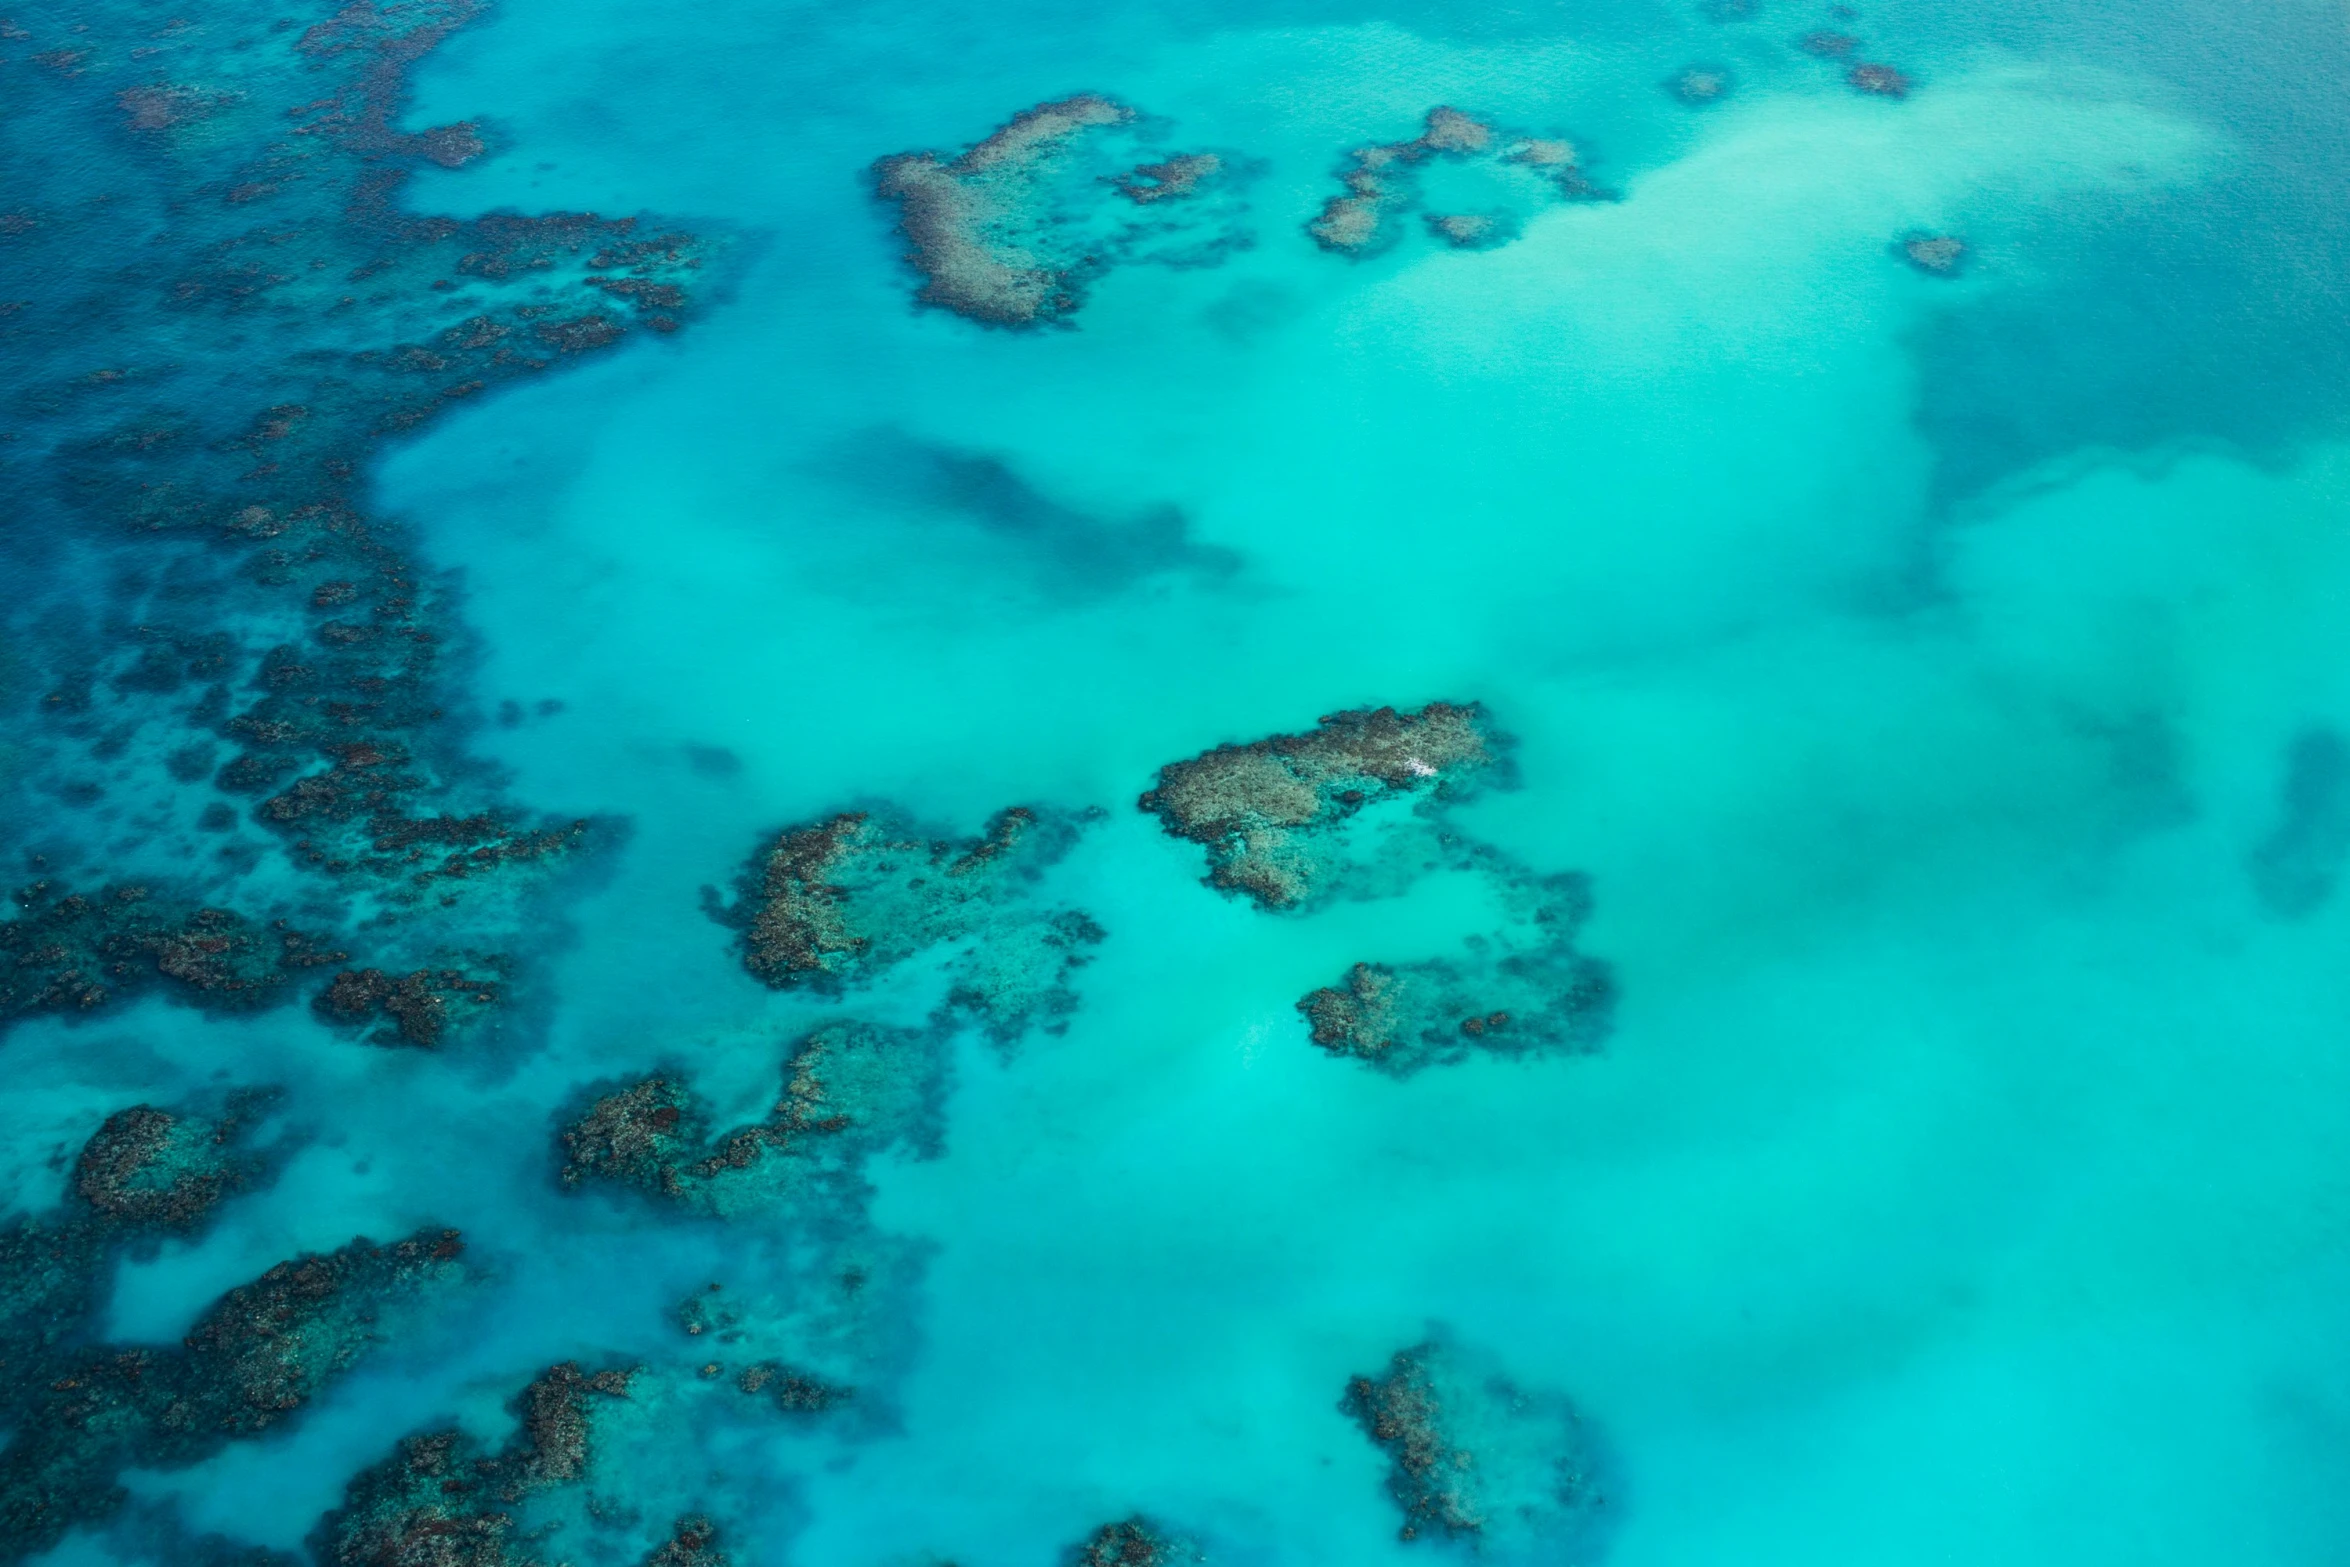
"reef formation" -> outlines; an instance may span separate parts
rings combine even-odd
[[[738,880],[738,902],[712,912],[738,928],[741,960],[753,977],[772,987],[833,996],[868,985],[922,953],[944,953],[949,983],[947,1008],[977,1021],[997,1042],[1008,1044],[1030,1029],[1059,1030],[1076,1004],[1072,979],[1104,932],[1080,910],[1038,905],[1034,891],[1039,878],[1066,855],[1092,817],[1021,807],[998,812],[977,839],[926,838],[894,811],[851,812],[785,831],[755,854]]]
[[[1971,251],[1966,242],[1955,235],[1916,232],[1905,236],[1897,243],[1896,252],[1913,268],[1930,276],[1955,277],[1963,270]]]
[[[1832,29],[1817,29],[1797,39],[1797,48],[1816,59],[1834,62],[1850,62],[1844,76],[1846,84],[1861,94],[1898,99],[1906,97],[1913,84],[1906,74],[1891,65],[1859,58],[1862,41],[1856,36]]]
[[[0,922],[0,1026],[37,1013],[87,1014],[157,989],[216,1013],[256,1010],[281,1001],[301,971],[341,960],[344,954],[278,920],[266,927],[233,910],[209,906],[180,890],[144,884],[109,886],[88,894],[61,892],[44,879],[14,892],[15,918]]]
[[[228,1444],[275,1428],[463,1277],[457,1233],[430,1228],[386,1246],[358,1238],[335,1252],[291,1258],[214,1302],[177,1347],[109,1345],[97,1333],[105,1279],[117,1257],[162,1237],[199,1232],[222,1200],[269,1177],[276,1157],[248,1143],[251,1119],[267,1102],[247,1094],[216,1118],[135,1106],[112,1115],[82,1148],[60,1212],[18,1220],[0,1233],[0,1416],[12,1433],[0,1456],[0,1560],[15,1561],[50,1548],[73,1526],[104,1522],[128,1500],[117,1477],[124,1468],[175,1469],[199,1462]]]
[[[1352,1377],[1339,1406],[1390,1459],[1386,1490],[1403,1516],[1398,1535],[1406,1541],[1447,1540],[1472,1546],[1480,1559],[1508,1562],[1576,1563],[1597,1559],[1606,1517],[1598,1438],[1563,1396],[1524,1390],[1484,1357],[1441,1335],[1395,1353],[1382,1373]]]
[[[589,824],[516,808],[460,749],[465,707],[451,687],[447,650],[459,644],[448,591],[414,563],[402,527],[369,511],[364,476],[379,449],[460,401],[686,322],[709,244],[675,229],[582,213],[445,218],[413,213],[404,201],[415,171],[470,163],[495,137],[473,121],[411,131],[400,127],[414,65],[480,11],[474,0],[272,8],[232,3],[189,21],[140,4],[97,8],[44,1],[15,9],[0,70],[6,218],[0,233],[12,274],[38,286],[0,315],[0,466],[26,524],[6,547],[37,559],[53,595],[20,595],[9,616],[28,679],[9,694],[38,743],[12,775],[16,848],[28,824],[182,868],[230,958],[271,914],[233,890],[252,877],[282,906],[287,868],[351,905],[378,947],[396,947],[407,925],[469,921],[499,943],[530,883],[500,872],[554,864],[585,842]],[[262,965],[229,981],[165,972],[185,999],[261,1006],[293,997]],[[108,867],[80,883],[153,881]]]
[[[1528,206],[1544,201],[1602,199],[1608,194],[1589,180],[1575,145],[1565,138],[1513,134],[1448,105],[1429,110],[1419,135],[1400,141],[1362,145],[1349,152],[1336,173],[1344,191],[1328,199],[1307,226],[1307,234],[1326,251],[1360,258],[1388,249],[1401,234],[1406,216],[1428,206],[1427,172],[1439,164],[1474,166],[1491,182],[1484,196]],[[1520,220],[1515,205],[1493,211],[1443,209],[1424,213],[1429,231],[1457,249],[1490,248],[1514,236]]]
[[[1733,79],[1729,71],[1723,67],[1707,65],[1692,65],[1675,74],[1666,84],[1667,91],[1683,104],[1700,106],[1718,102],[1728,94],[1733,84]]]
[[[322,1520],[310,1540],[315,1559],[326,1567],[530,1567],[545,1560],[539,1551],[552,1539],[560,1549],[574,1545],[580,1536],[626,1527],[625,1511],[600,1507],[584,1491],[596,1481],[597,1433],[612,1407],[629,1401],[638,1371],[621,1365],[585,1372],[575,1361],[550,1366],[507,1406],[516,1423],[512,1436],[493,1453],[459,1430],[439,1430],[403,1438],[389,1457],[359,1474],[348,1486],[342,1505]],[[640,1559],[644,1567],[722,1567],[714,1528],[706,1518],[688,1515]]]
[[[1237,196],[1238,170],[1229,156],[1201,151],[1150,157],[1141,138],[1151,122],[1127,105],[1098,94],[1081,93],[1027,108],[957,156],[915,151],[883,157],[870,170],[877,196],[895,207],[907,265],[921,278],[916,300],[988,326],[1024,328],[1065,321],[1083,305],[1088,287],[1112,266],[1139,260],[1181,265],[1211,264],[1245,239]]]
[[[783,1091],[767,1118],[712,1135],[705,1112],[687,1085],[672,1075],[657,1075],[598,1095],[561,1131],[561,1182],[570,1188],[595,1183],[631,1188],[659,1199],[720,1216],[860,1193],[863,1162],[887,1148],[922,1157],[936,1151],[938,1104],[944,1092],[947,1042],[941,1030],[892,1028],[849,1020],[823,1025],[793,1044],[785,1061]]]
[[[1160,769],[1155,785],[1138,802],[1170,835],[1203,845],[1208,853],[1208,884],[1276,911],[1303,910],[1342,892],[1361,891],[1385,867],[1408,881],[1423,857],[1413,817],[1423,829],[1433,809],[1466,799],[1480,784],[1507,780],[1506,743],[1479,704],[1436,702],[1408,712],[1389,707],[1344,711],[1324,716],[1313,730],[1223,746]]]
[[[1144,1516],[1137,1515],[1104,1525],[1064,1553],[1061,1567],[1174,1567],[1203,1559],[1195,1545]]]
[[[1577,951],[1573,940],[1591,905],[1586,881],[1573,873],[1533,879],[1513,872],[1486,854],[1478,859],[1503,885],[1510,923],[1493,935],[1472,938],[1463,957],[1403,963],[1356,963],[1339,984],[1316,990],[1297,1003],[1316,1046],[1400,1077],[1481,1054],[1515,1057],[1597,1051],[1609,1028],[1615,987],[1608,966]]]

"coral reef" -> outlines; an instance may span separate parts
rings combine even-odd
[[[61,894],[47,882],[35,882],[13,894],[17,917],[0,923],[0,1025],[39,1012],[87,1013],[158,988],[177,998],[216,1011],[252,1010],[282,1000],[295,972],[342,958],[282,922],[265,927],[238,913],[146,885],[112,886],[91,894]]]
[[[699,1358],[699,1381],[721,1386],[791,1421],[847,1416],[852,1425],[871,1430],[887,1413],[873,1381],[884,1373],[885,1350],[870,1333],[874,1307],[881,1297],[902,1295],[913,1283],[920,1259],[900,1248],[895,1256],[861,1232],[861,1212],[796,1209],[803,1222],[821,1225],[850,1243],[831,1247],[818,1268],[792,1287],[744,1298],[714,1283],[681,1303],[675,1318]]]
[[[1516,1056],[1591,1052],[1598,1049],[1609,1027],[1615,992],[1608,966],[1575,950],[1574,938],[1589,910],[1589,896],[1583,877],[1568,874],[1532,880],[1498,870],[1513,923],[1495,936],[1472,938],[1466,957],[1397,964],[1356,963],[1340,984],[1317,990],[1297,1002],[1317,1046],[1399,1076],[1465,1059],[1473,1053]],[[1477,860],[1492,870],[1493,856]]]
[[[257,1182],[270,1168],[270,1158],[243,1146],[250,1120],[275,1097],[264,1092],[235,1095],[227,1114],[215,1120],[140,1105],[112,1114],[83,1146],[73,1168],[70,1191],[96,1220],[117,1230],[151,1229],[184,1233],[200,1226],[224,1197]]]
[[[1139,205],[1187,197],[1224,171],[1225,159],[1214,153],[1179,154],[1162,161],[1139,165],[1114,181],[1120,193]]]
[[[1217,747],[1197,757],[1165,766],[1139,803],[1169,834],[1201,844],[1208,850],[1210,885],[1244,896],[1271,911],[1306,907],[1341,886],[1350,868],[1349,822],[1378,807],[1412,801],[1420,811],[1465,797],[1478,781],[1497,772],[1506,745],[1479,704],[1432,703],[1411,713],[1386,707],[1327,714],[1312,731]]]
[[[587,1474],[593,1402],[627,1398],[632,1373],[617,1367],[585,1374],[574,1361],[552,1367],[522,1390],[509,1407],[518,1420],[516,1433],[497,1453],[485,1455],[474,1441],[456,1430],[438,1431],[404,1438],[389,1458],[360,1473],[347,1488],[342,1506],[321,1521],[311,1543],[317,1560],[332,1567],[527,1567],[536,1554],[515,1549],[516,1506],[535,1493],[577,1483]]]
[[[143,6],[89,8],[41,0],[13,12],[13,26],[32,42],[0,58],[0,93],[21,125],[90,156],[13,158],[0,171],[0,206],[25,216],[7,240],[29,296],[0,316],[0,463],[22,522],[14,647],[35,682],[26,746],[8,787],[41,799],[35,813],[135,803],[141,821],[177,822],[179,832],[236,830],[199,787],[208,772],[222,791],[253,800],[248,819],[298,869],[381,909],[442,917],[440,910],[489,898],[497,870],[549,862],[581,841],[578,823],[543,820],[498,798],[493,780],[456,748],[464,706],[450,690],[447,591],[416,569],[400,530],[367,513],[366,467],[387,440],[486,390],[646,335],[672,331],[691,316],[690,292],[710,246],[682,232],[582,212],[453,219],[414,213],[407,192],[414,172],[466,163],[487,149],[472,123],[404,129],[409,72],[478,10],[475,0],[303,1],[288,10],[231,0],[198,19],[159,23]],[[258,1006],[291,998],[256,973],[189,981]],[[209,862],[228,880],[248,873],[272,844],[238,836]],[[59,548],[80,550],[111,586],[101,596],[48,564]]]
[[[333,1253],[293,1258],[217,1300],[176,1349],[112,1346],[94,1341],[98,1278],[121,1242],[191,1226],[244,1175],[230,1127],[205,1129],[144,1106],[110,1118],[77,1161],[73,1203],[60,1221],[25,1221],[0,1237],[8,1282],[0,1331],[0,1412],[14,1431],[0,1458],[0,1559],[15,1560],[50,1547],[73,1525],[103,1520],[126,1500],[117,1476],[125,1467],[180,1468],[279,1424],[459,1275],[460,1240],[454,1231],[427,1230],[385,1247],[359,1239]]]
[[[1850,35],[1830,30],[1822,29],[1808,33],[1798,40],[1798,47],[1805,53],[1817,59],[1830,60],[1842,60],[1852,58],[1860,45],[1860,40]]]
[[[1008,1043],[1031,1027],[1057,1028],[1076,1003],[1071,978],[1103,933],[1088,917],[1074,910],[1039,908],[1030,894],[1036,879],[1066,854],[1090,818],[1016,807],[999,813],[976,840],[926,839],[892,813],[852,812],[784,832],[754,857],[739,881],[741,897],[723,916],[739,926],[742,961],[752,975],[770,986],[832,995],[866,984],[922,952],[961,947],[948,961],[951,1005],[975,1017],[995,1039]]]
[[[1449,105],[1429,110],[1419,135],[1404,141],[1363,145],[1349,153],[1337,172],[1343,193],[1330,197],[1305,229],[1323,250],[1358,257],[1382,252],[1399,237],[1401,217],[1422,207],[1425,169],[1433,162],[1475,163],[1500,176],[1522,170],[1528,190],[1550,199],[1592,199],[1603,194],[1583,173],[1576,147],[1562,139],[1512,135]],[[1432,215],[1428,225],[1437,236],[1459,248],[1485,248],[1504,242],[1517,231],[1515,213]]]
[[[946,1041],[939,1029],[910,1030],[844,1020],[818,1028],[794,1044],[785,1063],[783,1093],[766,1119],[710,1136],[706,1116],[683,1085],[661,1075],[597,1096],[560,1133],[563,1185],[595,1183],[623,1186],[721,1216],[778,1206],[796,1198],[817,1200],[861,1184],[863,1162],[885,1148],[900,1147],[922,1157],[935,1150],[938,1108],[946,1077]]]
[[[1595,1559],[1605,1505],[1596,1439],[1565,1398],[1521,1390],[1495,1367],[1441,1335],[1396,1353],[1381,1374],[1352,1377],[1339,1406],[1391,1460],[1387,1489],[1403,1516],[1401,1539],[1452,1539],[1472,1543],[1481,1559],[1505,1561],[1577,1562]]]
[[[1030,107],[956,157],[916,151],[881,158],[871,168],[876,193],[895,206],[907,264],[922,278],[916,300],[992,327],[1027,327],[1063,320],[1081,307],[1088,283],[1119,261],[1142,259],[1141,242],[1169,230],[1114,211],[1104,197],[1123,197],[1132,208],[1188,201],[1230,176],[1228,160],[1211,153],[1184,153],[1119,168],[1118,151],[1130,146],[1140,118],[1132,108],[1101,95],[1084,93]]]
[[[455,968],[420,968],[398,976],[373,967],[339,971],[313,1002],[315,1012],[327,1022],[362,1029],[365,1040],[373,1044],[437,1048],[449,1028],[471,1011],[494,1003],[499,997],[498,976],[476,976]]]
[[[641,1567],[728,1567],[729,1558],[716,1548],[717,1534],[715,1526],[705,1517],[694,1515],[677,1520],[671,1538],[653,1551],[644,1561]]]
[[[1971,250],[1965,241],[1955,236],[1920,232],[1904,236],[1897,244],[1897,253],[1915,269],[1933,276],[1950,277],[1958,275],[1964,267]]]
[[[1153,1521],[1139,1515],[1099,1527],[1083,1541],[1063,1554],[1063,1567],[1172,1567],[1201,1560],[1198,1552],[1191,1543],[1166,1531]]]
[[[1513,215],[1506,212],[1493,213],[1431,214],[1426,216],[1427,224],[1433,234],[1453,248],[1468,250],[1490,249],[1505,243],[1516,236],[1518,226]]]
[[[1728,70],[1719,66],[1693,65],[1677,73],[1666,84],[1667,91],[1682,103],[1694,106],[1714,103],[1726,96],[1733,85],[1733,78]]]
[[[1900,99],[1907,96],[1912,86],[1910,78],[1896,68],[1882,63],[1860,62],[1852,66],[1845,78],[1848,85],[1863,94]]]

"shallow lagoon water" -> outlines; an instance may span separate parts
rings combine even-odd
[[[8,1167],[20,1213],[55,1207],[78,1142],[122,1103],[171,1103],[219,1077],[281,1085],[303,1144],[273,1183],[115,1273],[105,1337],[168,1345],[221,1293],[293,1254],[457,1224],[480,1277],[277,1429],[190,1466],[128,1469],[131,1511],[75,1530],[45,1561],[175,1560],[164,1526],[293,1553],[400,1435],[457,1424],[494,1446],[516,1387],[557,1359],[684,1366],[609,1432],[612,1531],[556,1535],[547,1559],[638,1561],[675,1514],[708,1513],[733,1561],[818,1566],[1051,1563],[1104,1522],[1141,1512],[1231,1563],[1385,1563],[1479,1555],[1473,1540],[1400,1540],[1383,1455],[1339,1408],[1348,1378],[1441,1331],[1580,1411],[1606,1498],[1604,1527],[1528,1547],[1536,1561],[2325,1561],[2340,1554],[2350,1436],[2342,846],[2294,800],[2295,748],[2349,721],[2350,472],[2331,360],[2345,131],[2338,8],[2117,18],[2090,4],[1919,14],[1498,11],[638,9],[509,0],[419,64],[408,125],[489,116],[490,154],[404,192],[415,211],[653,210],[734,240],[688,326],[452,409],[374,464],[370,499],[456,587],[467,711],[510,714],[464,735],[521,800],[625,824],[532,913],[509,1022],[430,1054],[368,1048],[294,1010],[222,1019],[152,1000],[93,1018],[19,1023],[6,1045]],[[704,906],[776,829],[881,800],[957,837],[1013,802],[1106,811],[1044,885],[1104,929],[1066,1028],[1001,1047],[960,1032],[936,1150],[870,1165],[874,1305],[846,1335],[866,1414],[826,1425],[695,1402],[675,1309],[709,1281],[790,1304],[813,1287],[793,1250],[841,1220],[792,1210],[715,1223],[556,1183],[555,1131],[586,1089],[661,1068],[690,1076],[723,1128],[764,1114],[787,1043],[820,1016],[918,1023],[946,985],[929,960],[844,1000],[762,989]],[[1477,699],[1511,737],[1516,778],[1443,819],[1536,871],[1582,871],[1618,999],[1602,1051],[1387,1075],[1313,1049],[1292,1003],[1358,961],[1444,956],[1500,918],[1479,876],[1438,870],[1394,895],[1275,915],[1201,885],[1201,854],[1131,807],[1162,765],[1347,708]],[[1064,327],[1008,332],[923,310],[862,171],[884,153],[967,147],[1023,106],[1082,89],[1114,94],[1244,167],[1247,241],[1201,265],[1112,267]],[[1346,148],[1408,134],[1437,102],[1577,140],[1612,199],[1543,207],[1499,250],[1450,252],[1414,228],[1382,256],[1329,256],[1303,235]],[[1900,102],[1859,95],[1790,40],[1833,22],[1916,78]],[[1926,276],[1897,252],[1918,231],[1966,237],[1960,276]],[[1687,107],[1658,85],[1695,60],[1735,74],[1723,102]],[[2207,321],[2233,322],[2245,374],[2216,368]],[[2261,868],[2284,854],[2307,892],[2281,906]]]

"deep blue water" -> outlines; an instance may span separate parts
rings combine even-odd
[[[2350,93],[2350,22],[2324,2],[1376,5],[316,4],[20,5],[0,29],[0,790],[14,906],[0,930],[0,1559],[68,1564],[1013,1567],[1017,1564],[2336,1562],[2350,1539],[2350,899]]]

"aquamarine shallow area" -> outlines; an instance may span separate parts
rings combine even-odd
[[[1436,1332],[1573,1401],[1606,1473],[1606,1528],[1484,1558],[1637,1567],[1850,1563],[2322,1564],[2350,1547],[2350,902],[2334,894],[2349,843],[2350,606],[2350,430],[2343,417],[2350,29],[2338,4],[1875,6],[1627,7],[625,5],[507,0],[420,66],[410,125],[486,117],[491,154],[414,184],[416,211],[658,210],[735,236],[720,297],[685,329],[463,405],[382,461],[371,490],[460,593],[477,751],[533,803],[625,822],[535,932],[521,1042],[468,1054],[364,1051],[295,1013],[223,1020],[148,1001],[101,1024],[27,1023],[6,1044],[5,1172],[18,1210],[45,1209],[100,1109],[236,1075],[281,1084],[325,1134],[203,1236],[123,1263],[106,1311],[116,1341],[175,1343],[211,1299],[295,1252],[462,1223],[490,1282],[269,1438],[124,1484],[237,1547],[293,1552],[397,1436],[452,1423],[495,1444],[516,1386],[553,1360],[674,1356],[678,1304],[711,1281],[789,1295],[818,1225],[787,1213],[687,1222],[554,1184],[554,1130],[587,1085],[689,1074],[725,1128],[767,1112],[782,1042],[840,1012],[915,1026],[949,984],[929,961],[846,1003],[762,987],[708,910],[777,829],[884,801],[959,839],[1011,804],[1103,812],[1043,886],[1102,927],[1065,1032],[956,1040],[936,1146],[876,1163],[871,1270],[904,1290],[864,1341],[880,1416],[831,1428],[704,1412],[629,1460],[627,1503],[633,1560],[676,1512],[707,1511],[741,1567],[1053,1564],[1102,1523],[1140,1513],[1188,1533],[1214,1564],[1351,1567],[1480,1559],[1473,1543],[1399,1537],[1385,1454],[1340,1407],[1348,1382]],[[1603,1051],[1384,1074],[1312,1047],[1295,1003],[1357,962],[1447,955],[1499,924],[1494,885],[1458,867],[1305,914],[1270,913],[1201,884],[1202,854],[1133,806],[1163,765],[1353,708],[1483,702],[1517,775],[1445,819],[1535,872],[1584,872],[1617,1003]],[[1111,267],[1065,326],[1009,332],[923,309],[866,168],[887,153],[968,147],[1022,107],[1084,90],[1136,105],[1243,168],[1249,243],[1203,265]],[[1437,103],[1575,138],[1612,199],[1546,206],[1501,248],[1328,255],[1304,234],[1348,148],[1410,135]],[[1906,99],[1862,95],[1792,40],[1836,26],[1912,75]],[[130,1535],[83,1530],[41,1561],[143,1562]],[[1729,71],[1723,101],[1692,107],[1661,86],[1692,63]],[[1963,235],[1958,276],[1908,264],[1903,238]]]

